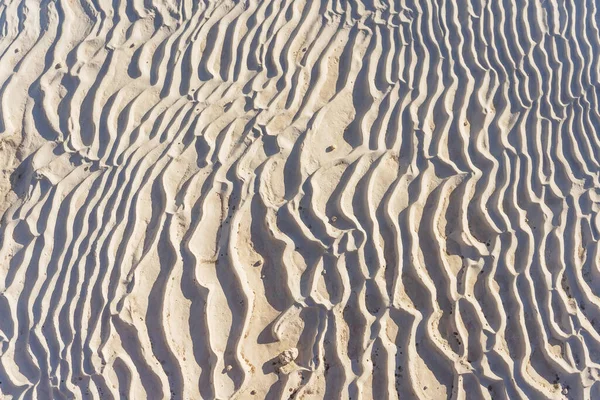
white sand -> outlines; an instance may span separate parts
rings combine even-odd
[[[217,1],[7,0],[0,2],[0,399],[497,399],[600,399],[600,216],[600,101],[600,10],[595,0],[275,0]]]

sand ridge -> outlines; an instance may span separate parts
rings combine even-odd
[[[593,1],[484,0],[285,0],[203,1],[11,0],[0,3],[0,364],[0,397],[10,399],[280,399],[492,399],[600,398],[598,230],[600,152],[598,98],[600,39],[597,4]]]

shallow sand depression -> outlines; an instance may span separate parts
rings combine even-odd
[[[595,0],[287,0],[205,1],[7,0],[0,7],[0,399],[600,399],[600,135],[600,13]]]

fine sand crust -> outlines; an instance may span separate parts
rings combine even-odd
[[[600,399],[600,216],[600,106],[596,91],[600,86],[600,15],[596,1],[514,0],[205,0],[201,1],[9,0],[0,2],[0,399]]]

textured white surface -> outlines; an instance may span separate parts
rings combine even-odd
[[[0,391],[2,399],[263,399],[491,399],[600,398],[599,370],[600,350],[599,155],[600,16],[594,0],[263,0],[241,1],[9,0],[0,2],[0,300]],[[277,365],[280,353],[297,347],[295,359],[283,374]]]

